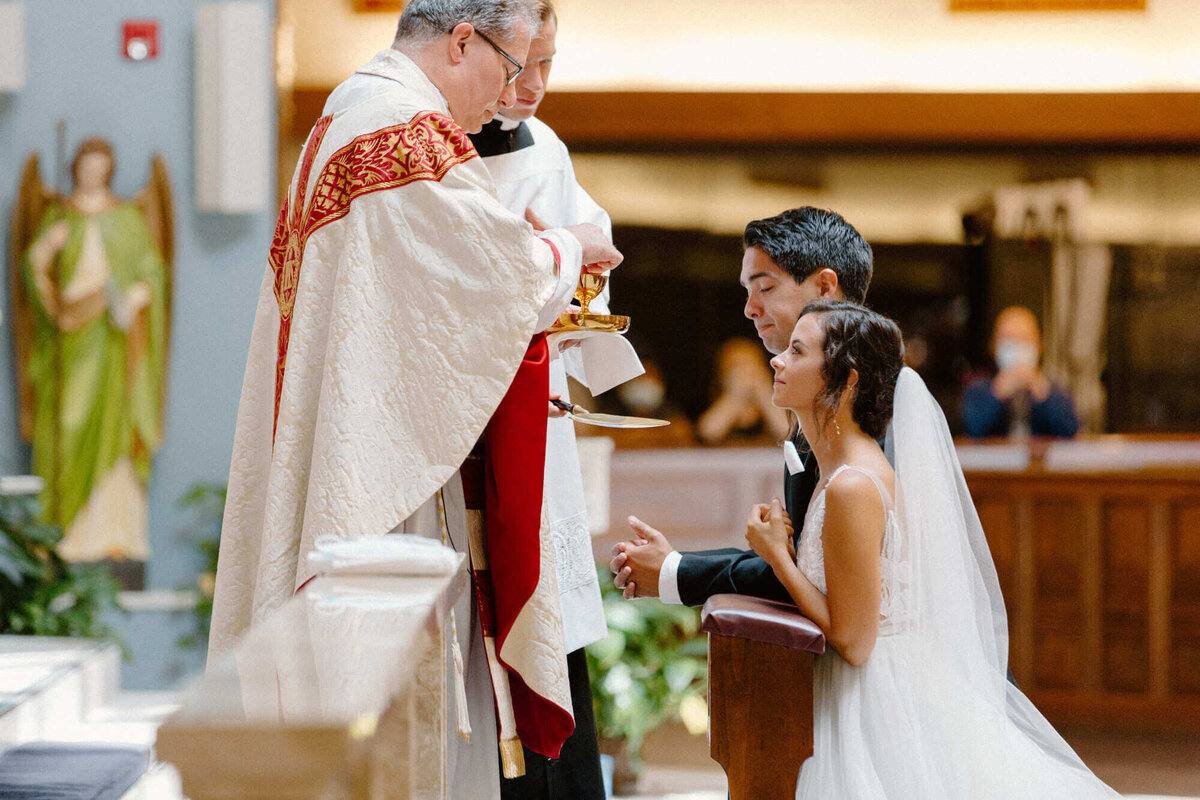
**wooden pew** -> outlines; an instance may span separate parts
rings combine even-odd
[[[825,652],[825,639],[820,629],[793,606],[739,595],[712,596],[703,607],[701,629],[709,635],[708,675],[710,756],[722,766],[727,776],[731,800],[792,800],[801,766],[813,751],[813,669],[815,655]]]

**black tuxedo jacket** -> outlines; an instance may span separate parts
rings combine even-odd
[[[789,603],[793,601],[768,564],[752,551],[732,548],[702,551],[682,552],[676,575],[680,598],[686,606],[700,606],[713,594],[736,593]],[[798,543],[808,506],[819,479],[816,459],[810,452],[802,455],[805,470],[793,476],[784,471],[784,502],[794,528],[794,543]]]

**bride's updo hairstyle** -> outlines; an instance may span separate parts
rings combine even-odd
[[[876,439],[882,439],[892,416],[895,387],[900,372],[904,365],[904,346],[900,330],[892,320],[853,302],[821,300],[808,304],[799,315],[817,314],[825,335],[823,349],[825,360],[823,371],[826,382],[825,391],[816,399],[814,411],[823,431],[837,413],[852,369],[858,371],[858,382],[852,394],[852,418],[866,434]]]

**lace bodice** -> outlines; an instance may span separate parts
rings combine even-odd
[[[815,494],[808,509],[797,549],[796,562],[799,569],[823,594],[828,594],[825,572],[822,535],[825,515],[826,488],[845,470],[852,469],[869,477],[878,489],[885,505],[885,529],[880,556],[881,596],[880,614],[882,621],[898,622],[908,616],[908,588],[910,577],[910,565],[905,553],[894,501],[879,478],[874,473],[852,465],[843,465],[834,472]],[[881,624],[881,634],[886,631]]]

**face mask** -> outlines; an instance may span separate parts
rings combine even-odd
[[[1002,371],[1017,367],[1036,367],[1038,360],[1038,353],[1037,348],[1025,341],[1018,339],[1002,339],[997,342],[995,358],[998,368]]]
[[[631,408],[642,409],[655,409],[662,403],[665,392],[663,385],[651,380],[636,380],[622,385],[619,390],[619,396],[623,403]]]

